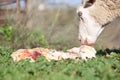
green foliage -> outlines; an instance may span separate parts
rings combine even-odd
[[[9,25],[3,25],[5,26],[1,26],[0,29],[0,41],[1,39],[0,45],[4,47],[15,49],[22,48],[28,48],[39,47],[43,46],[41,47],[48,47],[48,45],[47,40],[46,40],[44,35],[40,33],[42,32],[40,30],[32,29],[25,28],[21,27],[12,27]]]
[[[12,27],[8,25],[3,25],[5,26],[1,26],[0,29],[0,38],[5,40],[6,41],[10,41],[12,38],[13,28]]]
[[[116,54],[115,52],[111,52],[110,55],[110,57],[113,57],[119,60],[120,60],[120,55]]]
[[[2,48],[1,46],[0,51],[0,80],[119,80],[120,72],[120,61],[119,59],[120,54],[116,54],[115,52],[112,52],[109,58],[106,58],[103,56],[98,55],[95,59],[85,62],[81,60],[67,60],[57,61],[59,62],[53,61],[49,62],[43,57],[39,57],[37,60],[37,62],[33,63],[28,62],[28,60],[23,60],[17,63],[13,63],[12,59],[11,59],[10,55],[12,51],[13,50]],[[118,56],[119,58],[117,58]]]
[[[36,31],[36,30],[32,32],[31,30],[29,34],[28,41],[30,41],[33,40],[33,44],[38,44],[38,47],[40,45],[40,46],[44,46],[45,47],[45,46],[48,46],[48,44],[47,41],[45,40],[45,36],[43,34],[40,33],[40,31]],[[34,40],[33,39],[34,39]],[[36,45],[37,46],[37,45]]]

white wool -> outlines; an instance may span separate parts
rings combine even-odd
[[[80,11],[81,15],[79,16],[81,20],[80,19],[79,28],[79,39],[80,39],[82,44],[87,45],[94,44],[96,41],[101,32],[103,31],[104,27],[101,27],[104,25],[110,22],[116,18],[116,17],[120,16],[120,0],[95,0],[95,2],[91,4],[93,5],[86,7],[85,6],[87,2],[92,2],[91,0],[84,0],[83,4],[84,3],[85,4],[80,5],[78,9],[77,8],[77,13],[79,13]]]
[[[93,47],[84,45],[80,47],[80,51],[79,56],[80,54],[81,59],[86,60],[88,59],[86,58],[91,59],[96,57],[96,51]]]

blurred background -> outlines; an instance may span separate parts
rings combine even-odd
[[[76,13],[76,10],[82,0],[0,0],[0,45],[1,47],[5,47],[15,49],[23,48],[27,48],[42,47],[53,48],[61,50],[68,48],[71,48],[76,46],[80,46],[80,42],[78,40],[78,32],[79,24],[78,17]],[[108,25],[106,29],[99,38],[95,46],[99,48],[119,48],[120,46],[120,37],[119,33],[120,29],[119,25],[120,19],[118,18],[110,24]],[[115,27],[116,25],[116,29]]]

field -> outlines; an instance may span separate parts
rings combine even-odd
[[[69,8],[63,9],[59,8],[61,9],[50,10],[41,12],[34,12],[32,9],[32,13],[26,16],[22,16],[22,20],[20,25],[17,25],[15,20],[13,16],[15,16],[16,15],[11,15],[11,17],[8,13],[6,24],[2,26],[0,26],[0,80],[120,80],[120,49],[116,49],[120,47],[120,41],[119,32],[120,30],[118,22],[112,22],[114,23],[109,25],[113,26],[111,29],[109,29],[105,30],[100,39],[98,39],[97,45],[95,45],[97,52],[97,57],[93,59],[86,62],[82,60],[78,59],[74,60],[69,60],[53,61],[49,62],[43,57],[39,57],[35,63],[30,63],[29,60],[24,60],[17,63],[13,62],[11,57],[10,56],[12,52],[17,50],[21,48],[28,48],[43,47],[52,48],[65,51],[65,50],[76,46],[80,46],[80,43],[77,38],[78,36],[78,22],[76,12],[74,8]],[[114,25],[114,24],[119,27],[115,30],[114,29]],[[113,50],[109,49],[105,49],[106,47],[108,48],[116,48]],[[25,22],[28,20],[28,21],[27,25]],[[120,21],[120,18],[117,20]],[[104,45],[105,47],[101,47]],[[105,54],[109,54],[109,56],[107,55]],[[13,19],[10,18],[12,17]]]
[[[46,38],[37,28],[30,30],[31,29],[21,28],[17,28],[9,25],[5,25],[0,27],[0,41],[1,39],[0,46],[0,80],[119,80],[120,78],[120,49],[114,50],[100,48],[98,45],[96,48],[97,52],[97,56],[95,59],[89,60],[86,62],[82,60],[78,59],[74,60],[67,60],[57,61],[59,62],[53,61],[49,62],[43,57],[39,57],[35,63],[31,63],[27,60],[19,61],[21,62],[15,63],[13,62],[11,56],[10,58],[10,54],[18,49],[23,48],[45,47],[49,48],[53,48],[64,51],[70,47],[72,47],[74,44],[72,46],[66,41],[68,45],[64,44],[61,40],[61,43],[53,44],[49,44],[48,40],[46,40]],[[107,52],[111,56],[105,56]]]
[[[107,51],[111,53],[109,57],[105,57],[105,55],[99,53],[106,53],[102,50],[98,51],[98,54],[96,58],[88,61],[86,62],[79,59],[73,60],[67,60],[57,61],[59,62],[53,61],[49,62],[43,57],[39,57],[37,60],[37,62],[33,63],[28,62],[28,60],[24,60],[17,63],[14,63],[11,58],[10,55],[13,50],[10,49],[0,48],[0,80],[119,80],[120,78],[120,54],[118,54],[120,51],[120,50]]]

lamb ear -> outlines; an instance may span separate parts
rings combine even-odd
[[[87,8],[91,6],[95,3],[96,0],[86,0],[84,7],[85,8]]]

